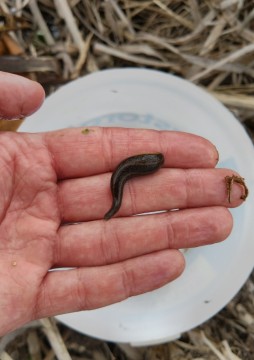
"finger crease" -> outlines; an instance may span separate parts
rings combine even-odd
[[[134,283],[133,274],[132,270],[128,269],[127,268],[125,264],[123,264],[122,269],[121,276],[122,282],[122,286],[124,299],[129,298],[133,293],[133,285]]]
[[[130,213],[133,214],[133,215],[138,213],[137,208],[136,202],[135,198],[136,200],[135,190],[134,190],[135,188],[131,180],[128,184],[127,188],[129,193],[130,201],[130,211],[131,209]]]
[[[111,261],[116,262],[121,260],[121,240],[118,234],[118,232],[117,227],[113,227],[112,225],[111,229],[112,235],[113,233],[114,241],[112,243],[113,246],[111,247],[115,250],[111,253],[113,254],[111,257]]]
[[[78,310],[84,310],[84,309],[88,310],[89,308],[88,295],[84,285],[84,281],[83,277],[81,273],[81,269],[76,269],[77,271],[77,282],[75,302],[76,303],[78,304]]]
[[[168,246],[169,250],[171,248],[175,248],[176,236],[175,229],[173,223],[171,221],[171,217],[169,213],[167,224],[166,222],[166,234]]]

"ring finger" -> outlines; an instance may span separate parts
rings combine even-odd
[[[166,249],[174,249],[194,247],[222,241],[229,235],[232,228],[232,218],[230,212],[225,207],[210,207],[208,208],[191,209],[162,213],[153,215],[137,216],[125,218],[117,218],[107,222],[103,220],[77,224],[61,226],[59,230],[55,253],[55,267],[61,267],[63,266],[72,267],[96,266],[116,263],[131,258]]]

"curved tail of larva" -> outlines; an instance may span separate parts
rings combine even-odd
[[[114,201],[111,207],[108,212],[104,215],[104,219],[107,220],[108,220],[114,216],[119,209],[121,205],[121,202],[119,201]]]

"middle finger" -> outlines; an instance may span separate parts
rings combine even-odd
[[[225,169],[161,169],[155,174],[133,179],[126,183],[124,189],[122,205],[116,216],[126,216],[146,212],[175,209],[191,208],[207,206],[220,206],[233,207],[239,205],[242,201],[240,199],[242,190],[240,186],[233,186],[231,196],[231,203],[228,202],[225,180],[225,176],[232,176],[232,171]],[[96,220],[101,219],[110,207],[112,202],[112,196],[110,190],[110,173],[85,178],[65,180],[59,183],[59,204],[62,217],[62,222],[78,222]]]

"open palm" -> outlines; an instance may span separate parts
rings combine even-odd
[[[213,168],[217,162],[217,152],[213,145],[204,139],[190,134],[131,129],[93,128],[86,132],[81,129],[69,129],[40,134],[0,133],[0,264],[0,335],[12,330],[33,319],[67,312],[101,307],[159,287],[179,276],[184,268],[184,258],[178,249],[203,245],[223,240],[230,234],[233,219],[226,208],[227,204],[224,177],[233,171]],[[117,216],[109,221],[104,221],[103,216],[111,204],[111,196],[109,187],[111,172],[122,159],[135,154],[161,151],[165,157],[164,168],[157,173],[143,178],[137,178],[126,184],[123,205]],[[0,88],[0,113],[9,117],[29,114],[38,107],[43,98],[43,92],[39,85],[24,79],[0,73],[5,82],[5,90]],[[240,205],[240,191],[237,187],[232,189],[231,206]],[[172,209],[181,210],[144,216],[129,216],[138,213]],[[4,100],[15,91],[16,96],[10,107]],[[50,271],[58,268],[68,268],[64,271]]]

